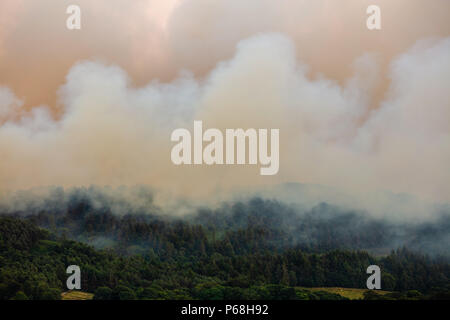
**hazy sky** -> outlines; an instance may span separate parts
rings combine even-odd
[[[386,190],[411,193],[435,201],[450,201],[450,107],[448,98],[450,69],[450,0],[278,0],[94,0],[1,0],[0,6],[0,189],[16,189],[45,185],[119,185],[148,184],[187,193],[204,192],[215,193],[245,185],[264,185],[290,181],[328,185],[351,191]],[[280,174],[272,177],[260,177],[256,167],[175,167],[170,160],[170,132],[181,126],[191,127],[194,119],[203,120],[207,127],[280,128]],[[382,12],[382,31],[369,31],[366,27],[366,7],[371,4],[380,5]],[[68,4],[78,4],[82,11],[82,30],[66,29]]]
[[[376,52],[384,66],[394,56],[407,49],[419,39],[431,36],[447,36],[450,32],[450,23],[448,17],[450,3],[445,0],[424,1],[420,0],[351,0],[347,1],[325,0],[249,0],[245,1],[233,0],[210,1],[206,0],[99,0],[95,1],[83,0],[2,0],[0,4],[0,84],[8,86],[24,101],[27,107],[45,103],[55,107],[57,89],[65,80],[65,76],[74,63],[82,59],[97,59],[123,67],[137,84],[142,85],[156,78],[166,81],[173,79],[181,68],[189,69],[198,75],[204,75],[214,68],[219,61],[231,58],[238,41],[258,33],[273,31],[285,33],[295,43],[298,57],[311,67],[312,71],[323,73],[329,78],[342,81],[351,75],[351,65],[355,58],[366,52]],[[366,9],[369,4],[379,4],[382,10],[382,32],[369,32],[365,27]],[[68,16],[65,12],[68,4],[78,4],[82,10],[82,30],[70,31],[65,28],[65,22]]]

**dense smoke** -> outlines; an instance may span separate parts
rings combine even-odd
[[[163,204],[160,192],[146,187],[137,187],[101,188],[96,186],[64,189],[59,187],[35,189],[13,193],[7,197],[7,201],[0,200],[0,214],[19,217],[30,220],[38,225],[77,240],[87,242],[97,247],[114,247],[129,248],[125,252],[136,253],[136,246],[143,248],[149,245],[155,245],[149,238],[150,234],[140,232],[149,226],[165,229],[179,227],[181,223],[194,229],[200,225],[207,230],[214,230],[218,234],[238,237],[243,230],[265,231],[257,233],[265,243],[280,249],[285,249],[299,246],[307,250],[323,250],[340,249],[367,250],[376,254],[387,254],[393,249],[405,246],[412,250],[434,256],[450,257],[447,244],[450,238],[449,225],[450,209],[442,210],[431,219],[423,220],[395,220],[398,214],[393,217],[380,217],[368,215],[365,211],[328,204],[323,202],[314,204],[314,188],[310,186],[292,184],[277,186],[279,190],[272,190],[261,197],[247,195],[212,206],[203,201],[201,205],[193,203],[190,199],[173,198]],[[385,212],[398,213],[395,203],[409,203],[392,199],[392,205]],[[263,200],[268,196],[272,197],[279,191],[285,200]],[[320,190],[320,194],[325,194],[328,190]],[[294,197],[298,202],[291,202]]]
[[[98,185],[104,186],[145,185],[186,197],[204,196],[221,198],[229,192],[244,189],[255,190],[266,186],[289,182],[330,186],[348,195],[355,205],[374,211],[390,207],[392,203],[380,201],[379,192],[410,194],[428,203],[447,203],[450,199],[450,103],[448,98],[450,70],[450,25],[446,16],[450,3],[437,0],[433,8],[422,1],[378,1],[383,11],[383,30],[373,34],[365,28],[365,1],[272,1],[184,1],[159,8],[157,1],[137,1],[133,6],[127,1],[116,0],[107,3],[78,1],[83,11],[83,27],[79,34],[64,29],[65,1],[20,2],[13,6],[11,1],[2,2],[1,7],[18,18],[5,20],[0,39],[0,190],[6,191],[56,185],[64,187]],[[260,177],[257,166],[174,166],[170,160],[170,132],[179,127],[192,128],[193,120],[203,120],[204,126],[218,128],[280,128],[280,171],[276,177]],[[415,200],[398,211],[425,216],[432,214],[431,205],[417,206]],[[51,7],[45,19],[32,18]],[[150,8],[158,8],[162,14],[153,17]],[[401,205],[407,196],[398,196]]]

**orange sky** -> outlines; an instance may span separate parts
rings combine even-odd
[[[393,56],[405,50],[417,40],[428,36],[446,36],[450,34],[450,23],[447,14],[450,10],[450,2],[445,0],[433,0],[433,5],[421,0],[353,0],[347,1],[321,0],[240,1],[178,0],[125,0],[97,1],[81,0],[76,1],[32,0],[2,0],[0,4],[0,84],[12,88],[16,95],[25,101],[26,108],[42,104],[50,104],[54,110],[57,103],[57,90],[71,66],[79,60],[88,59],[99,59],[122,66],[129,72],[136,84],[142,85],[156,78],[166,81],[171,80],[180,69],[186,68],[200,75],[207,73],[221,60],[230,58],[238,41],[259,32],[274,31],[284,32],[294,40],[298,47],[298,54],[312,69],[338,81],[342,81],[350,76],[354,59],[365,52],[374,52],[378,54],[382,63],[387,64]],[[365,8],[374,3],[382,7],[383,31],[369,32],[365,27]],[[73,32],[65,29],[66,7],[73,2],[81,6],[83,30]],[[333,52],[333,59],[328,58]],[[383,92],[386,84],[381,86]]]

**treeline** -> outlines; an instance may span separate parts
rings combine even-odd
[[[365,250],[378,253],[388,254],[390,249],[405,246],[412,250],[449,259],[450,255],[447,244],[450,237],[450,217],[444,214],[435,221],[412,224],[401,224],[368,217],[360,212],[346,210],[324,203],[307,210],[291,207],[279,202],[256,198],[245,202],[227,203],[215,210],[206,208],[198,210],[190,215],[179,217],[153,209],[148,212],[130,209],[130,214],[113,214],[114,208],[105,201],[101,202],[85,193],[79,192],[72,196],[62,205],[50,201],[44,206],[36,208],[31,211],[13,212],[11,216],[24,217],[56,234],[64,235],[68,238],[91,244],[97,248],[114,247],[122,254],[136,254],[145,252],[152,248],[159,257],[173,256],[177,251],[182,250],[182,254],[210,254],[218,251],[223,253],[232,247],[235,254],[255,253],[266,250],[281,251],[291,248],[299,248],[307,252],[326,252],[332,250]]]
[[[334,250],[320,253],[307,252],[299,248],[272,249],[275,245],[269,241],[273,235],[261,226],[212,235],[209,227],[185,222],[142,221],[139,217],[123,217],[121,222],[130,221],[113,232],[117,244],[113,249],[97,250],[92,247],[40,229],[34,223],[20,219],[2,217],[0,221],[0,299],[57,299],[65,288],[67,266],[74,264],[80,266],[82,273],[82,290],[95,293],[96,299],[339,299],[343,297],[324,292],[313,293],[299,287],[327,287],[334,286],[364,288],[367,277],[365,270],[371,264],[378,264],[382,270],[382,289],[403,292],[417,290],[409,295],[414,298],[447,297],[450,272],[450,267],[448,263],[434,259],[402,249],[391,252],[387,257],[378,259],[363,251]],[[96,232],[97,228],[113,228],[104,222],[92,222],[84,216],[85,226],[94,228],[85,232]],[[139,247],[140,255],[121,254],[121,250],[129,254],[130,247],[144,241],[145,245]],[[117,218],[105,213],[104,218],[112,220]],[[399,297],[408,298],[406,293]],[[66,222],[66,226],[76,220]],[[81,222],[73,224],[81,226]]]

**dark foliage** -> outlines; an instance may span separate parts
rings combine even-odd
[[[378,259],[363,251],[332,250],[314,253],[295,246],[291,247],[272,241],[280,238],[274,231],[260,224],[243,228],[227,226],[231,230],[222,234],[206,225],[183,221],[147,220],[147,217],[129,216],[120,218],[107,214],[84,213],[81,221],[75,213],[72,217],[65,216],[65,225],[76,225],[81,235],[95,234],[101,230],[102,234],[110,233],[116,244],[110,249],[102,250],[49,233],[30,222],[11,218],[0,218],[0,299],[58,299],[64,288],[67,277],[65,270],[68,265],[79,265],[82,271],[82,290],[95,293],[95,299],[337,299],[341,296],[323,292],[311,292],[298,287],[323,287],[334,286],[364,288],[367,276],[365,270],[371,264],[378,264],[382,269],[383,289],[410,293],[389,298],[406,298],[447,297],[450,269],[448,263],[403,249],[392,251],[390,255]],[[45,216],[39,215],[30,220],[37,222]],[[417,290],[415,295],[407,290]],[[129,254],[137,250],[140,254]],[[370,295],[365,298],[378,298]]]

